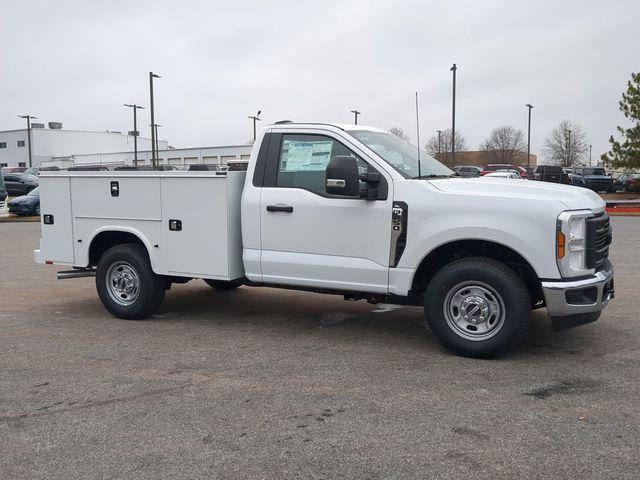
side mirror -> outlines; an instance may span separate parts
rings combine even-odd
[[[353,197],[360,197],[359,177],[360,177],[356,158],[349,156],[336,156],[331,159],[326,169],[326,190],[328,194]]]

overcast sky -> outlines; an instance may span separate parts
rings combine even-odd
[[[61,121],[68,129],[132,130],[131,112],[122,103],[149,104],[148,73],[151,69],[164,77],[155,83],[157,122],[163,125],[160,136],[176,146],[204,146],[244,143],[252,137],[250,115],[261,109],[265,123],[279,120],[352,122],[354,107],[363,112],[360,123],[385,128],[400,126],[415,140],[414,94],[420,92],[421,144],[437,130],[451,127],[451,63],[458,63],[457,124],[470,149],[476,149],[494,126],[511,125],[526,130],[526,103],[533,103],[532,152],[537,154],[550,130],[563,119],[575,120],[587,133],[596,158],[608,149],[607,138],[623,120],[616,105],[632,71],[640,71],[640,1],[373,1],[369,0],[311,1],[101,1],[40,1],[4,0],[0,20],[1,67],[0,72],[0,129],[21,128],[24,122],[16,114],[29,113],[45,121]],[[141,135],[149,136],[147,109],[141,115]]]

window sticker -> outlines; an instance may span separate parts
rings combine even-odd
[[[287,139],[283,141],[280,166],[280,172],[319,171],[324,171],[331,159],[333,141],[302,141]]]

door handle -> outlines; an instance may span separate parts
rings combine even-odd
[[[292,213],[293,211],[293,206],[279,205],[268,205],[265,209],[269,212],[277,212]]]

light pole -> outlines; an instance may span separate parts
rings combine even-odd
[[[589,148],[589,166],[591,166],[592,162],[592,146],[590,143]]]
[[[438,144],[438,156],[442,157],[441,156],[441,140],[442,132],[441,130],[437,130]],[[438,160],[440,160],[439,158]]]
[[[571,131],[572,130],[568,129],[566,130],[567,134],[567,165],[564,166],[571,166]]]
[[[253,120],[253,138],[255,144],[256,136],[256,122],[262,120],[259,118],[262,110],[258,110],[256,115],[254,116],[249,116],[247,117]]]
[[[150,96],[150,111],[151,123],[152,157],[151,161],[154,171],[156,168],[156,163],[155,140],[155,136],[154,127],[155,123],[154,116],[154,107],[153,84],[153,79],[156,78],[162,78],[162,77],[152,72],[149,72]]]
[[[145,108],[136,104],[124,104],[125,107],[129,107],[133,109],[133,117],[134,125],[133,129],[134,143],[134,165],[137,165],[138,161],[137,137],[140,134],[137,130],[137,109],[143,109]]]
[[[158,128],[163,126],[159,124],[154,124],[153,131],[154,129],[155,139],[155,147],[156,155],[158,155],[159,147],[159,145]]]
[[[531,125],[531,111],[534,107],[530,104],[525,104],[528,109],[528,130],[527,151],[527,167],[531,166],[530,165],[530,147]]]
[[[358,115],[361,115],[362,113],[355,109],[350,112],[353,113],[355,118],[354,124],[357,125],[358,123]]]
[[[456,77],[457,67],[455,62],[449,71],[452,71],[453,77],[452,105],[452,120],[451,143],[451,166],[455,165],[455,111],[456,89]]]
[[[28,137],[27,141],[28,145],[28,165],[30,169],[32,166],[32,153],[31,130],[31,125],[30,121],[31,119],[35,119],[39,118],[34,116],[28,115],[19,115],[20,118],[23,118],[27,120],[27,129]]]

